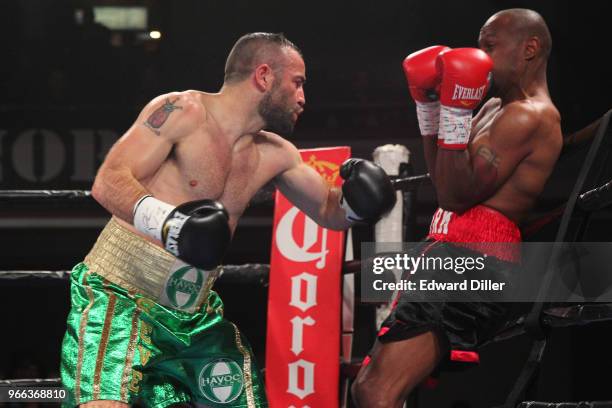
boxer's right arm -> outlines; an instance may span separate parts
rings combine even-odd
[[[371,162],[354,158],[346,161],[339,167],[339,175],[344,181],[341,188],[331,186],[312,168],[303,162],[297,148],[287,140],[282,140],[283,150],[282,157],[289,158],[289,163],[285,169],[275,177],[275,183],[281,192],[295,205],[321,226],[335,230],[347,229],[355,222],[373,223],[385,213],[391,210],[396,200],[396,194],[389,178],[382,168]]]
[[[140,182],[153,176],[167,158],[173,147],[179,140],[195,131],[203,115],[201,106],[190,95],[183,93],[172,93],[155,98],[144,108],[137,119],[127,132],[116,142],[109,152],[99,170],[92,188],[92,196],[109,212],[127,222],[132,224],[134,205],[144,196],[151,193]]]
[[[99,171],[92,189],[93,197],[112,214],[133,225],[141,232],[161,242],[166,250],[191,265],[204,269],[212,269],[219,264],[231,240],[231,233],[228,222],[229,216],[221,203],[211,200],[198,200],[181,204],[164,202],[152,196],[142,183],[154,176],[173,148],[181,140],[197,132],[204,122],[206,113],[201,103],[193,96],[187,93],[173,93],[156,98],[146,106],[132,126],[111,149]]]
[[[440,110],[439,93],[440,78],[436,69],[436,58],[441,52],[451,49],[445,46],[432,46],[412,53],[403,60],[403,67],[411,96],[415,102],[420,133],[423,137],[424,152],[427,166],[431,178],[435,186],[435,163],[437,151],[437,137],[439,125],[439,114]]]

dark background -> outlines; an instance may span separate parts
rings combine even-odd
[[[355,156],[369,158],[374,147],[391,142],[408,145],[415,173],[425,172],[414,108],[406,88],[400,61],[409,53],[429,45],[476,46],[479,28],[493,12],[510,7],[528,7],[539,11],[548,23],[554,40],[547,78],[552,97],[561,114],[564,134],[580,129],[610,109],[609,20],[602,1],[421,1],[223,1],[113,1],[23,0],[0,2],[0,185],[2,189],[90,189],[94,172],[111,144],[132,122],[143,104],[158,94],[176,90],[196,89],[213,92],[221,87],[225,57],[236,39],[244,33],[255,31],[283,32],[302,49],[307,66],[306,109],[291,139],[299,148],[350,145]],[[93,203],[71,202],[61,204],[46,200],[33,204],[0,201],[0,269],[69,269],[87,253],[108,215]],[[0,280],[0,303],[3,307],[2,351],[0,355],[0,378],[56,376],[60,343],[68,306],[67,281],[15,281]],[[594,374],[596,368],[608,373],[612,367],[607,347],[611,333],[609,325],[601,324],[586,328],[562,330],[553,336],[538,397],[558,400],[612,398],[612,388]],[[526,351],[525,338],[487,348],[482,368],[461,377],[453,373],[437,392],[422,392],[423,407],[491,406],[507,392]],[[218,286],[227,304],[227,315],[237,322],[251,340],[259,359],[263,362],[267,288],[235,284]],[[75,9],[85,10],[92,5],[143,5],[149,8],[149,28],[163,32],[161,40],[142,40],[136,32],[113,32],[97,24],[76,24]],[[250,207],[238,230],[226,263],[269,262],[270,238],[272,205]],[[566,199],[581,161],[575,159],[561,164],[542,198],[538,212]],[[416,228],[409,240],[421,239],[436,203],[431,188],[424,186],[419,192],[415,214]],[[598,213],[594,240],[608,241],[609,212]],[[358,352],[364,353],[372,338],[372,332],[358,333]],[[357,230],[357,238],[370,239],[370,230]],[[364,307],[359,316],[365,320],[370,313]],[[462,399],[473,405],[455,405]]]

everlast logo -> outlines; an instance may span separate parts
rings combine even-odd
[[[180,256],[178,249],[178,237],[183,226],[188,216],[178,212],[173,215],[173,219],[168,223],[169,227],[167,230],[167,235],[166,239],[165,248],[175,256]]]
[[[486,88],[486,84],[478,88],[469,88],[463,87],[457,84],[456,83],[453,95],[452,100],[480,100],[482,97]]]

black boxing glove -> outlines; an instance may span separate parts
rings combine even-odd
[[[162,242],[166,250],[185,262],[197,268],[208,270],[212,269],[219,265],[231,241],[231,234],[228,213],[222,204],[214,200],[205,199],[188,202],[175,207],[148,195],[140,199],[134,207],[134,226],[140,231]]]
[[[396,193],[386,172],[380,167],[374,163],[366,160],[358,159],[349,159],[343,163],[340,169],[340,175],[344,181],[342,188],[342,195],[340,203],[346,214],[346,218],[350,221],[373,223],[377,221],[380,217],[392,209],[396,201]]]

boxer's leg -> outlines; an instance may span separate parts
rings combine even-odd
[[[61,368],[62,383],[69,393],[65,405],[70,406],[93,404],[87,406],[122,406],[128,404],[139,378],[134,376],[133,364],[139,362],[140,321],[139,317],[141,312],[134,301],[126,291],[106,281],[98,275],[91,272],[85,264],[79,264],[73,270],[71,277],[71,309],[67,323],[67,330],[63,340]]]
[[[214,406],[259,408],[268,406],[266,398],[264,385],[253,354],[247,341],[234,324],[223,318],[223,304],[221,298],[214,291],[210,291],[207,301],[197,312],[190,314],[182,312],[168,311],[158,305],[153,305],[149,311],[141,316],[152,328],[151,338],[155,339],[156,347],[170,351],[164,354],[164,358],[150,359],[146,365],[135,368],[144,374],[139,395],[147,406],[163,406],[168,400],[160,397],[170,382],[176,391],[181,390],[192,405],[200,407],[210,407]]]
[[[385,343],[377,341],[368,364],[364,365],[358,374],[352,388],[352,396],[358,407],[401,407],[410,392],[432,372],[440,360],[441,355],[437,337],[433,332],[429,331],[414,337],[399,341],[394,341]]]

